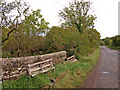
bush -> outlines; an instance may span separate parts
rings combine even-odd
[[[67,51],[68,56],[75,55],[76,55],[76,58],[79,58],[79,54],[86,56],[99,46],[99,42],[100,36],[98,32],[95,31],[97,30],[87,30],[87,31],[83,33],[79,33],[79,32],[76,28],[72,27],[68,27],[64,29],[59,27],[55,27],[51,28],[51,31],[47,34],[46,39],[47,46],[45,47],[50,47],[47,50],[48,54],[49,52],[53,52],[65,50]]]
[[[2,48],[3,52],[2,57],[14,57],[27,56],[34,55],[43,54],[42,50],[43,50],[45,39],[44,37],[40,36],[31,36],[31,37],[22,33],[17,34],[17,36],[14,32],[10,37],[9,40],[8,40],[3,44]]]
[[[102,42],[105,44],[103,45],[108,45],[106,46],[112,49],[118,49],[119,51],[120,47],[120,35],[116,35],[116,36],[108,38],[108,37],[104,39],[102,39]]]

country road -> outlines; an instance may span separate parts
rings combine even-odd
[[[0,61],[0,90],[2,89],[2,79],[1,74],[2,76],[1,70],[2,66],[1,63],[1,59]]]
[[[116,50],[112,50],[108,48],[103,46],[102,48],[101,46],[101,52],[98,62],[93,70],[88,77],[84,85],[83,84],[83,88],[118,88],[118,51]]]
[[[2,71],[1,70],[2,66],[1,68],[1,61],[0,63],[0,83],[2,83],[2,75],[1,77],[2,73],[1,74]]]

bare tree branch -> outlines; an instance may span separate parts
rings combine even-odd
[[[24,17],[25,19],[28,10],[29,8],[29,4],[28,6],[26,2],[22,3],[22,1],[21,0],[13,2],[7,3],[3,0],[2,1],[1,6],[2,6],[1,10],[2,14],[1,12],[2,15],[1,20],[0,24],[1,23],[0,27],[10,28],[9,29],[11,30],[7,33],[7,37],[5,39],[4,38],[0,44],[0,46],[6,41],[9,39],[11,33],[15,31],[17,31],[18,26],[23,23],[24,23],[22,19]],[[18,16],[16,13],[13,18],[13,15],[10,15],[14,9],[14,11],[17,10]]]

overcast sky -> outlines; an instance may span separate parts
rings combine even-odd
[[[109,37],[113,36],[118,35],[118,1],[120,1],[120,0],[89,0],[93,3],[91,7],[93,8],[91,9],[95,11],[94,14],[96,14],[97,18],[97,21],[95,23],[95,30],[96,28],[99,33],[100,31],[101,37],[102,38]],[[37,9],[41,9],[41,13],[45,19],[47,21],[51,24],[49,24],[50,28],[52,26],[56,26],[60,25],[59,20],[60,20],[58,16],[59,11],[63,9],[65,7],[63,6],[68,6],[69,2],[74,1],[72,0],[26,0],[29,2],[31,9],[35,10]]]

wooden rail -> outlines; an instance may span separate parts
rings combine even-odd
[[[48,72],[49,70],[55,69],[55,67],[53,67],[52,59],[49,59],[44,61],[37,62],[32,64],[28,64],[28,73],[29,73],[29,75],[31,75],[33,78],[36,75],[40,73],[45,73],[45,72]],[[37,67],[36,66],[37,66]],[[36,68],[35,68],[36,67]]]
[[[78,61],[77,60],[76,58],[75,60],[75,55],[68,57],[67,60],[74,62]]]

